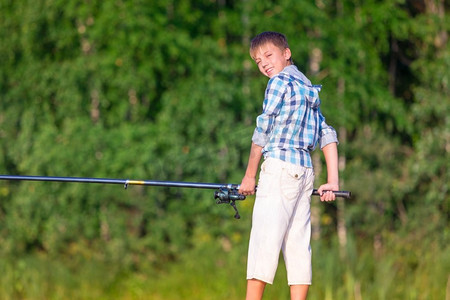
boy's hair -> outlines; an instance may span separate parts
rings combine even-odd
[[[251,40],[250,49],[250,56],[253,58],[256,51],[262,46],[270,42],[282,50],[289,48],[288,41],[287,43],[287,38],[283,34],[276,32],[268,31],[260,33]],[[290,62],[293,63],[292,58],[289,58]]]

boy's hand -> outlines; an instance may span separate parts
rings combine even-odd
[[[322,185],[318,188],[318,192],[320,195],[321,202],[322,201],[333,201],[337,198],[336,197],[332,191],[337,191],[339,190],[339,186],[338,184],[334,184],[328,183]],[[328,191],[329,192],[324,192],[324,191]]]
[[[250,177],[244,176],[243,180],[242,181],[238,192],[243,195],[248,196],[246,195],[251,195],[255,194],[256,178],[254,177]]]

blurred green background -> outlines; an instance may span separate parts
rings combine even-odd
[[[245,170],[255,119],[260,112],[266,81],[248,55],[249,39],[264,30],[279,31],[287,35],[296,65],[316,84],[322,84],[322,109],[329,123],[338,130],[341,188],[353,191],[353,199],[326,204],[312,198],[313,242],[313,282],[308,299],[450,299],[450,203],[448,187],[450,180],[450,102],[449,3],[442,0],[376,0],[362,1],[338,0],[277,1],[235,0],[163,0],[159,1],[105,0],[0,0],[0,174],[120,178],[225,183],[239,183]],[[239,204],[242,220],[234,220],[231,207],[215,205],[212,191],[132,186],[125,190],[119,186],[58,183],[0,181],[0,299],[243,299],[245,294],[245,265],[253,196]],[[267,287],[265,299],[289,299],[289,294],[282,259],[273,286]],[[317,187],[325,180],[323,156],[318,149],[314,154]]]

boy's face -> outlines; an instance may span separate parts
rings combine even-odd
[[[291,64],[289,60],[291,57],[291,52],[289,48],[281,49],[270,42],[263,45],[253,53],[253,58],[262,74],[270,78],[281,72],[285,67]]]

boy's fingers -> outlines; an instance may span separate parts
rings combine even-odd
[[[336,199],[335,195],[332,191],[328,191],[326,192],[322,192],[320,197],[321,201],[334,201]]]
[[[253,195],[255,192],[255,188],[251,189],[251,188],[242,187],[242,185],[238,192],[241,194],[246,195]]]
[[[255,194],[255,189],[250,189],[245,191],[246,195],[251,195]]]

